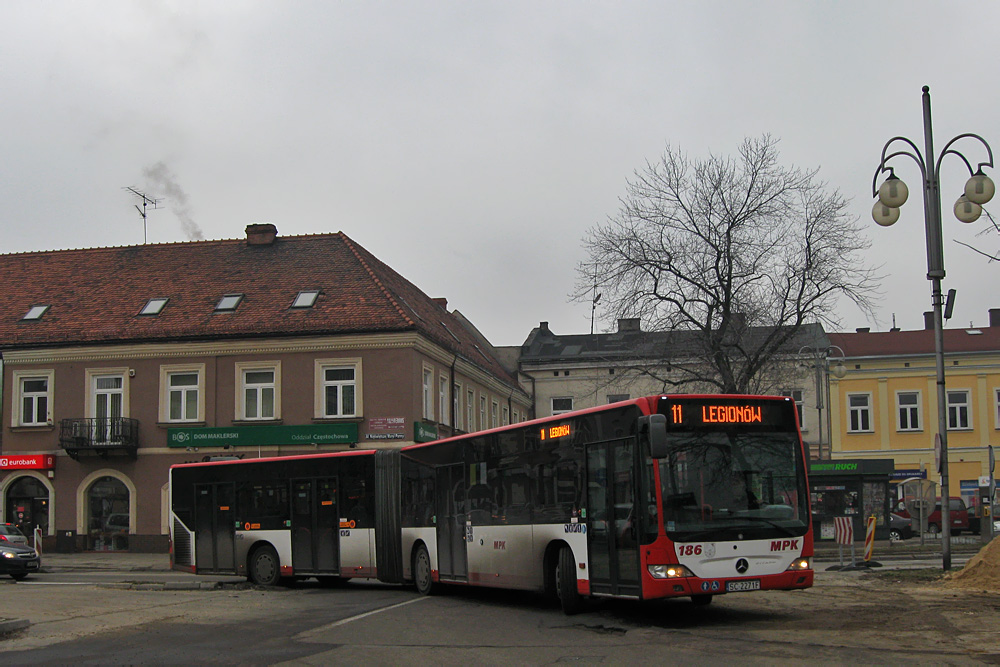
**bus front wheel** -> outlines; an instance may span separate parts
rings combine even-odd
[[[564,614],[571,615],[578,613],[583,609],[584,599],[580,594],[577,586],[576,565],[572,550],[567,546],[563,546],[560,551],[555,574],[556,588]]]
[[[434,589],[434,585],[431,564],[428,552],[426,546],[421,544],[415,553],[413,559],[413,574],[415,586],[418,593],[422,595],[428,595],[432,593]]]
[[[713,596],[711,595],[704,595],[700,594],[691,596],[692,603],[696,606],[704,606],[709,604],[712,602]]]
[[[280,562],[276,551],[273,546],[266,544],[256,549],[251,556],[248,570],[250,580],[255,584],[265,586],[273,586],[278,583],[280,576]]]

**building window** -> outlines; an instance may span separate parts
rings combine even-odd
[[[168,373],[168,421],[174,422],[179,421],[199,421],[199,380],[198,373],[186,372]]]
[[[551,399],[551,415],[557,415],[562,414],[573,410],[573,397],[559,397]]]
[[[226,294],[218,302],[215,308],[216,312],[230,312],[235,311],[243,298],[243,294]]]
[[[499,424],[498,418],[499,406],[498,402],[494,400],[491,406],[491,428],[498,428]]]
[[[14,382],[20,397],[15,399],[15,405],[20,405],[13,410],[17,418],[14,422],[14,426],[31,426],[48,425],[50,412],[51,375],[30,375],[18,377]]]
[[[356,366],[335,366],[323,367],[322,391],[323,395],[323,408],[322,417],[327,418],[350,417],[356,416]]]
[[[475,393],[473,389],[469,389],[466,394],[466,411],[467,421],[466,428],[468,432],[472,432],[476,430],[475,427]]]
[[[462,418],[461,399],[462,393],[460,384],[454,382],[452,389],[453,413],[455,416],[455,428],[462,428]]]
[[[848,394],[849,416],[849,432],[855,433],[868,432],[872,432],[871,419],[871,394]]]
[[[439,423],[446,425],[450,425],[450,419],[449,410],[450,402],[448,398],[448,386],[449,382],[446,376],[441,375],[438,379],[438,389]]]
[[[422,389],[423,411],[423,418],[428,421],[433,421],[434,417],[432,388],[433,376],[433,369],[425,366],[423,370]]]
[[[159,315],[167,303],[169,299],[161,297],[159,298],[150,298],[138,314],[141,316],[154,316]]]
[[[629,400],[630,396],[629,394],[608,394],[607,397],[607,403],[610,404],[618,402],[625,401]]]
[[[280,366],[277,362],[265,363],[237,363],[239,393],[238,404],[242,413],[237,415],[237,419],[252,421],[280,419]]]
[[[485,396],[481,394],[480,397],[480,413],[479,422],[480,430],[484,430],[487,429],[487,400]]]
[[[969,422],[969,391],[948,391],[947,396],[948,418],[948,430],[965,430],[970,429]]]
[[[502,409],[502,425],[508,425],[510,422],[510,414],[509,407],[505,406]]]
[[[995,415],[996,421],[995,428],[1000,431],[1000,388],[995,390]]]
[[[920,416],[920,396],[919,392],[898,392],[896,396],[897,398],[897,408],[898,420],[897,427],[898,431],[918,431],[921,429]]]
[[[23,320],[39,320],[45,313],[49,309],[50,305],[35,305],[30,308],[28,312],[24,315]]]
[[[300,291],[293,301],[291,308],[296,309],[313,308],[319,294],[319,290],[309,290],[307,291]]]

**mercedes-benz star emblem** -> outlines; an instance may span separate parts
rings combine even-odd
[[[735,567],[738,573],[742,574],[746,573],[749,568],[749,564],[746,559],[740,558],[737,562]]]

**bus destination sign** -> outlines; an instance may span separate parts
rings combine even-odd
[[[729,426],[765,426],[794,428],[795,423],[790,403],[778,400],[693,398],[689,399],[675,399],[663,398],[660,403],[659,412],[667,417],[668,428],[683,428],[692,429],[717,428]]]
[[[562,424],[560,425],[550,426],[540,429],[540,438],[542,441],[551,440],[559,438],[568,437],[571,433],[571,428],[569,424]]]

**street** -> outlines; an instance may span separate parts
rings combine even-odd
[[[0,585],[5,607],[31,619],[31,626],[0,641],[0,660],[7,664],[197,663],[318,665],[323,664],[545,664],[559,662],[593,662],[622,663],[655,660],[676,663],[874,662],[892,664],[967,664],[1000,663],[1000,598],[999,594],[946,588],[928,570],[889,570],[873,573],[820,571],[813,589],[796,592],[769,592],[720,596],[708,607],[695,607],[686,599],[644,603],[616,601],[594,603],[585,613],[569,618],[542,597],[517,592],[451,588],[441,595],[420,598],[409,588],[357,582],[326,589],[309,580],[290,587],[258,588],[241,583],[200,590],[149,590],[130,572],[117,584],[87,582],[88,573],[78,573],[75,585],[69,572],[54,582],[41,575],[18,584],[6,579]]]

